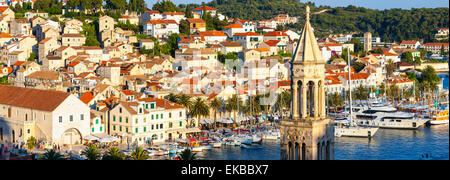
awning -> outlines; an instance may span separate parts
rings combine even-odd
[[[103,133],[99,134],[94,134],[92,135],[100,139],[97,140],[101,143],[106,143],[118,141],[121,139],[105,134]]]
[[[100,139],[96,137],[91,135],[88,135],[84,137],[85,140],[94,141],[94,140],[98,140]]]

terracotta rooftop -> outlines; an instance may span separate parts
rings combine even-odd
[[[189,18],[186,20],[190,23],[204,23],[206,22],[202,19],[198,18]]]
[[[196,8],[191,11],[204,11],[202,10],[206,9],[206,11],[217,11],[217,9],[207,6],[205,6],[205,8],[202,6],[200,6]]]
[[[9,105],[21,107],[33,109],[45,111],[52,111],[56,109],[70,94],[65,92],[60,91],[46,90],[42,90],[30,88],[26,88],[13,86],[0,85],[0,104],[4,104]]]

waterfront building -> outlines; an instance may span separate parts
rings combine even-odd
[[[122,143],[132,143],[143,144],[151,142],[149,141],[158,142],[163,142],[169,139],[175,139],[181,137],[186,137],[186,109],[182,106],[163,99],[151,98],[142,98],[144,99],[139,99],[128,102],[122,101],[110,111],[110,119],[111,135],[122,137]]]
[[[449,51],[449,43],[427,43],[423,45],[423,46],[426,51],[430,51],[435,54],[440,53],[441,53],[442,47],[444,47],[444,51],[447,52]]]
[[[293,58],[291,80],[292,81],[291,90],[293,97],[291,109],[291,116],[281,120],[280,124],[281,142],[281,159],[288,160],[325,160],[334,159],[334,132],[333,121],[326,117],[325,104],[325,62],[321,55],[320,50],[309,21],[309,16],[310,10],[308,5],[306,8],[306,22],[295,54]]]
[[[61,145],[66,144],[80,144],[83,137],[89,134],[90,120],[90,108],[73,95],[64,92],[49,90],[42,90],[2,85],[0,85],[0,114],[0,141],[10,143],[25,143],[28,138],[32,136],[39,140]]]

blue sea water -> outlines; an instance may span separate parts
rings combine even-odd
[[[448,90],[449,88],[449,74],[447,73],[443,74],[438,74],[438,76],[442,79],[443,87],[443,88]]]
[[[423,153],[431,154],[433,160],[449,160],[449,125],[440,125],[438,126],[426,127],[415,130],[404,130],[380,129],[376,135],[370,140],[366,138],[347,138],[343,137],[335,139],[335,160],[418,160]],[[280,148],[279,141],[267,141],[263,143],[263,149],[256,150],[242,149],[240,147],[228,146],[218,149],[214,149],[196,154],[199,159],[218,160],[280,160]]]

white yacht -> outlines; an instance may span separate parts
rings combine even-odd
[[[346,119],[344,120],[336,120],[335,123],[335,136],[338,137],[359,137],[370,138],[374,136],[377,132],[379,128],[377,127],[361,127],[353,125],[351,125],[351,121]]]
[[[351,88],[348,89],[350,89],[349,94],[349,106],[348,110],[349,114],[348,117],[349,119],[345,118],[341,119],[336,119],[334,124],[335,124],[334,128],[336,138],[337,137],[362,137],[369,138],[374,137],[379,128],[377,127],[361,127],[357,125],[353,119],[354,119],[353,115],[353,111],[359,112],[361,109],[361,107],[352,107],[352,103]],[[351,78],[350,71],[348,71],[349,73],[349,87],[351,87]],[[350,64],[350,56],[348,59],[348,64]]]
[[[416,129],[422,126],[429,121],[428,119],[416,118],[413,113],[399,112],[396,108],[388,106],[377,106],[373,107],[365,106],[361,111],[357,112],[354,121],[358,126],[369,127],[391,128],[396,129]]]

